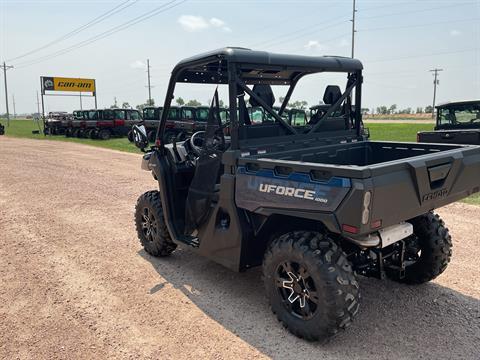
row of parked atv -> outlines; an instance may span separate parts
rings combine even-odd
[[[107,140],[113,137],[126,137],[133,142],[132,125],[143,124],[147,130],[149,142],[154,142],[158,125],[162,115],[163,107],[145,107],[142,112],[134,109],[106,109],[76,110],[71,114],[64,112],[51,112],[45,120],[45,135],[63,135],[70,137],[85,138]],[[191,134],[205,129],[209,113],[209,107],[203,106],[194,107],[188,106],[172,106],[169,111],[166,124],[165,140],[168,144],[175,139],[179,141],[185,140]],[[313,107],[308,111],[301,109],[290,109],[285,111],[283,117],[293,126],[303,126],[309,122],[313,121],[324,112],[325,105],[318,105]],[[262,124],[268,122],[274,122],[273,118],[260,107],[249,107],[248,111],[252,124]],[[220,112],[222,123],[227,124],[229,120],[229,114],[227,109],[221,107]]]

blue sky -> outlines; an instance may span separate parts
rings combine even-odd
[[[17,113],[35,111],[40,76],[92,77],[97,80],[99,107],[110,106],[116,97],[119,104],[126,101],[133,105],[145,102],[147,97],[145,63],[149,57],[152,68],[153,97],[157,104],[163,102],[170,71],[174,64],[185,57],[224,46],[242,46],[266,51],[315,55],[350,55],[352,1],[239,1],[172,0],[168,1],[135,0],[97,1],[43,1],[1,0],[0,58],[16,68],[8,71],[10,104],[12,112],[12,94],[15,98]],[[357,0],[357,27],[355,55],[365,66],[364,107],[397,104],[399,108],[425,106],[432,103],[433,77],[428,70],[437,67],[443,68],[438,93],[438,102],[460,99],[480,98],[480,0],[454,1],[385,1]],[[329,76],[318,75],[299,84],[294,100],[306,99],[312,106],[321,99],[326,85],[338,81],[344,85],[345,79]],[[175,6],[129,28],[76,49],[76,45],[101,34],[143,14],[151,13],[166,3]],[[32,51],[56,40],[119,5],[123,10],[72,36],[36,52]],[[175,94],[186,99],[195,98],[205,103],[212,95],[211,87],[195,86],[182,86]],[[78,98],[50,97],[46,101],[46,110],[72,110],[79,107]],[[3,85],[0,91],[0,113],[5,111]],[[84,100],[84,107],[93,107],[93,101]],[[275,89],[278,98],[284,89]]]

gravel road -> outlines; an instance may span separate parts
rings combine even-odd
[[[434,282],[420,286],[406,286],[391,282],[361,278],[362,305],[355,323],[345,332],[325,345],[305,342],[292,336],[281,327],[267,306],[258,268],[239,275],[184,250],[177,251],[170,258],[158,260],[146,254],[137,241],[132,220],[135,201],[140,194],[157,186],[149,173],[140,170],[140,156],[70,143],[16,139],[0,137],[0,359],[160,358],[165,359],[231,358],[320,359],[480,359],[480,208],[458,203],[438,210],[449,226],[454,240],[454,258],[447,271]]]

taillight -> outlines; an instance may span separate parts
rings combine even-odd
[[[346,224],[343,224],[342,227],[343,231],[353,234],[357,234],[359,233],[359,229],[358,227]]]

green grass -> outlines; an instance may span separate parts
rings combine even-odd
[[[416,142],[416,135],[418,131],[429,131],[433,130],[434,124],[413,124],[373,123],[369,123],[365,125],[370,131],[372,141],[373,140],[395,141],[406,142]]]
[[[31,139],[61,141],[80,143],[94,146],[116,150],[136,153],[140,153],[133,143],[130,143],[126,137],[122,138],[113,138],[109,140],[77,139],[79,138],[68,138],[64,136],[44,136],[42,132],[39,134],[32,134],[32,130],[38,130],[38,126],[31,120],[11,120],[8,128],[5,121],[1,121],[5,126],[5,135],[9,137],[29,138]]]
[[[79,143],[106,148],[123,151],[137,153],[141,152],[136,147],[125,138],[117,138],[104,141],[87,139],[67,138],[64,136],[45,136],[42,134],[32,134],[32,130],[39,130],[32,120],[11,120],[10,127],[6,127],[6,136],[44,140],[45,139],[57,141],[63,141]],[[433,129],[433,124],[414,124],[370,123],[366,125],[369,128],[372,140],[396,141],[411,142],[416,142],[416,135],[418,131],[425,131]],[[480,205],[480,194],[477,194],[461,201],[469,204]],[[1,122],[6,125],[5,121]]]

